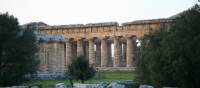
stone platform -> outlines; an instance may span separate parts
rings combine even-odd
[[[135,69],[135,67],[97,67],[95,68],[97,72],[105,72],[103,71],[110,72],[116,72],[120,71],[124,72],[129,71],[134,71]]]

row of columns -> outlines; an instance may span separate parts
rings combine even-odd
[[[92,65],[99,67],[107,67],[112,65],[110,64],[114,64],[111,66],[116,67],[121,67],[121,63],[124,61],[126,61],[126,67],[133,67],[134,59],[134,51],[135,41],[135,37],[127,37],[125,42],[123,42],[123,45],[120,41],[120,37],[114,37],[114,56],[112,59],[111,52],[111,43],[109,43],[107,42],[107,38],[102,38],[100,42],[100,43],[93,41],[96,39],[90,39],[88,40],[89,44],[88,54],[89,62]],[[73,51],[76,49],[72,47],[75,45],[72,41],[68,40],[66,43],[66,61],[67,65],[71,63],[71,60],[73,56]],[[79,56],[86,54],[88,53],[84,53],[83,41],[80,39],[78,39],[76,44],[77,48],[77,52],[76,55]],[[96,44],[96,48],[94,47]]]

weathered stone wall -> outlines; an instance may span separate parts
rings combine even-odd
[[[40,61],[39,67],[39,71],[43,72],[50,71],[48,72],[64,71],[65,69],[65,42],[59,40],[57,40],[61,38],[55,39],[54,40],[46,36],[44,37],[38,37],[38,46],[39,48],[38,57]],[[51,37],[53,38],[52,35]]]
[[[46,71],[54,72],[57,71],[64,71],[65,69],[65,60],[64,43],[58,42],[40,42],[38,43],[39,49],[39,59],[40,61],[39,70],[43,72]]]

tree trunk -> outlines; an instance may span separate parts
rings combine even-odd
[[[81,80],[81,83],[84,83],[84,80]]]
[[[73,88],[73,80],[69,79],[71,80],[69,80],[72,88]]]

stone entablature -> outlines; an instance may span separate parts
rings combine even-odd
[[[70,28],[74,28],[89,27],[94,27],[109,26],[119,26],[117,22],[111,22],[97,23],[90,23],[83,25],[85,24],[78,24],[64,25],[58,25],[50,26],[42,22],[37,23],[33,22],[29,23],[31,24],[26,24],[21,27],[26,28],[27,26],[31,26],[31,28],[36,29],[57,29]]]
[[[161,23],[168,23],[173,21],[175,19],[167,19],[169,18],[165,19],[167,18],[163,18],[161,19],[153,19],[149,20],[151,19],[147,20],[138,20],[131,22],[127,22],[123,23],[123,25],[127,25],[140,24],[148,24]]]
[[[36,37],[37,41],[42,42],[66,42],[65,37],[66,36],[58,35],[51,35],[45,34],[47,35],[36,35]]]
[[[34,31],[38,34],[45,34],[58,35],[62,34],[63,35],[67,38],[73,38],[75,39],[80,38],[84,38],[88,39],[96,37],[114,36],[125,36],[134,35],[140,38],[141,36],[142,38],[143,34],[147,33],[151,30],[155,29],[160,28],[161,25],[168,26],[169,26],[172,21],[172,19],[158,19],[154,20],[146,20],[129,22],[123,23],[122,26],[119,26],[118,23],[114,22],[113,22],[90,24],[83,25],[83,24],[68,25],[54,26],[36,26],[35,28],[36,30]]]

